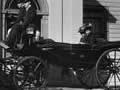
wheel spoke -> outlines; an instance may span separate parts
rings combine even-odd
[[[109,77],[107,85],[109,87],[108,85],[110,85],[110,83],[114,75],[112,73],[110,77]]]
[[[24,76],[24,74],[22,73],[16,73],[16,75],[20,77]]]
[[[109,60],[110,58],[110,57],[109,53],[106,55]]]
[[[115,49],[114,56],[114,60],[116,60],[116,51]]]
[[[120,82],[120,76],[119,78],[118,74],[116,74],[117,77]]]
[[[118,59],[117,65],[119,67],[118,65],[120,65],[120,59]]]
[[[119,72],[116,74],[120,76],[120,72]]]
[[[115,90],[116,90],[116,74],[114,74],[114,86]]]
[[[6,66],[5,65],[5,70],[6,70],[10,71],[11,69]]]
[[[112,65],[113,67],[116,66],[115,61],[112,61]]]
[[[37,71],[37,70],[41,64],[42,63],[38,63],[35,68],[34,71],[34,72]]]
[[[25,86],[25,84],[27,80],[27,78],[25,78],[25,81],[24,79],[20,86],[23,86],[21,87]]]

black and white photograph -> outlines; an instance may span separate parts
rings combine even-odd
[[[120,0],[0,0],[0,90],[120,90]]]

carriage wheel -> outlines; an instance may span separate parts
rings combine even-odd
[[[14,75],[13,79],[16,86],[24,88],[30,88],[39,87],[39,88],[41,87],[45,87],[46,83],[46,65],[43,61],[42,59],[32,56],[28,56],[30,57],[25,57],[20,61],[16,67],[16,69],[14,71]]]
[[[116,48],[115,48],[108,50],[103,53],[98,60],[96,64],[96,76],[98,81],[102,87],[108,88],[112,87],[116,89],[114,90],[116,90],[117,86],[119,86],[120,84],[120,49]]]
[[[77,72],[77,77],[81,84],[82,84],[83,88],[95,88],[99,87],[99,84],[96,78],[95,71],[96,73],[96,70],[95,65],[94,67],[90,68],[92,67],[82,68],[81,68],[78,70],[77,70],[76,74]]]
[[[14,70],[16,66],[18,61],[17,60],[17,59],[13,57],[9,57],[7,58],[3,58],[3,64],[2,62],[3,66],[2,64],[2,70],[7,74],[5,75],[12,76],[13,76],[13,70]]]
[[[12,57],[8,57],[6,58],[2,58],[0,64],[0,66],[2,70],[0,73],[1,73],[0,76],[2,83],[3,83],[7,86],[14,86],[13,79],[12,80],[13,75],[13,71],[17,64],[17,58]]]

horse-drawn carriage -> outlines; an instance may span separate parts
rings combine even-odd
[[[116,89],[120,84],[120,43],[119,41],[113,42],[104,42],[93,44],[87,44],[89,43],[81,44],[72,44],[66,43],[54,42],[53,40],[47,39],[42,39],[41,41],[33,44],[29,46],[19,49],[10,50],[9,52],[11,52],[11,56],[6,58],[3,58],[4,61],[3,66],[5,73],[12,76],[15,84],[16,85],[20,87],[26,88],[27,87],[45,87],[47,84],[47,79],[48,75],[47,72],[49,68],[48,67],[49,64],[55,64],[59,66],[61,66],[65,68],[72,68],[74,72],[74,74],[82,84],[83,85],[87,88],[107,87],[108,88],[112,86]]]

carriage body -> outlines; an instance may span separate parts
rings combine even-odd
[[[110,75],[115,73],[119,73],[119,69],[120,62],[118,62],[120,59],[120,43],[119,41],[113,42],[104,42],[96,44],[73,44],[65,43],[55,42],[52,40],[43,40],[42,42],[36,43],[35,43],[30,46],[25,47],[19,50],[13,50],[12,53],[13,54],[19,58],[17,60],[18,64],[13,65],[14,63],[10,66],[16,66],[14,67],[13,78],[14,82],[16,85],[24,88],[25,87],[25,82],[23,83],[25,77],[27,78],[28,79],[27,84],[31,85],[39,86],[44,86],[46,85],[47,71],[50,69],[46,67],[50,64],[54,64],[65,68],[72,68],[76,73],[75,77],[77,77],[80,82],[87,88],[93,88],[106,86],[106,83],[110,77]],[[112,86],[116,86],[114,87],[115,89],[117,85],[116,82],[120,81],[115,79],[115,84]],[[114,56],[108,58],[108,57],[111,52],[112,52]],[[21,77],[21,68],[23,73],[22,77],[24,77],[24,78],[19,78]],[[118,53],[119,57],[118,58],[116,53]],[[17,84],[21,83],[23,86]],[[119,63],[119,64],[116,64],[116,62]],[[107,60],[107,64],[106,62]],[[42,77],[42,81],[41,79]]]
[[[115,90],[117,89],[118,90],[117,86],[120,86],[120,41],[109,42],[104,40],[100,41],[96,43],[74,44],[66,43],[56,42],[50,39],[41,39],[37,37],[37,39],[35,36],[36,34],[33,28],[24,33],[22,37],[21,36],[22,43],[19,48],[10,50],[11,56],[6,58],[1,59],[4,69],[4,71],[8,76],[13,77],[13,81],[16,86],[24,88],[28,88],[27,90],[31,88],[32,87],[46,87],[47,82],[49,67],[51,65],[56,65],[68,70],[72,68],[72,73],[74,77],[78,79],[81,84],[82,85],[86,87],[84,88],[93,88],[104,87],[108,89],[111,86],[113,86]],[[85,26],[80,29],[84,30],[88,30],[86,29],[93,27],[90,25]],[[38,41],[36,42],[33,41]]]
[[[50,42],[52,41],[46,43],[43,44],[43,43],[39,45],[41,47],[37,47],[29,49],[27,50],[32,50],[27,53],[26,55],[34,56],[39,57],[44,61],[42,62],[47,62],[47,64],[53,64],[66,68],[72,68],[76,73],[75,77],[77,77],[80,82],[87,88],[96,88],[105,86],[105,87],[109,88],[111,85],[111,83],[109,87],[109,83],[110,82],[115,82],[112,85],[115,88],[120,85],[120,83],[117,84],[117,82],[120,82],[119,80],[119,69],[120,61],[119,63],[120,57],[120,51],[119,46],[120,48],[120,43],[119,41],[113,42],[104,42],[93,45],[89,44],[74,44],[55,42]],[[112,79],[111,78],[111,74],[113,79],[114,76],[114,80]],[[110,79],[113,81],[108,80]],[[44,41],[46,42],[46,40]],[[26,52],[25,50],[24,52]],[[116,76],[117,74],[118,76]],[[108,86],[106,86],[107,84]]]
[[[38,46],[38,47],[34,45],[23,49],[24,50],[21,50],[19,54],[25,56],[35,56],[40,57],[44,60],[47,60],[47,62],[52,63],[57,63],[55,64],[71,67],[75,67],[86,66],[91,65],[89,66],[94,66],[99,58],[103,53],[104,52],[110,49],[114,48],[118,48],[120,47],[120,43],[119,41],[117,42],[106,42],[98,44],[93,45],[89,44],[72,44],[66,43],[54,42],[44,43],[43,45],[43,43]]]

